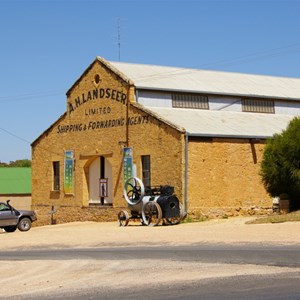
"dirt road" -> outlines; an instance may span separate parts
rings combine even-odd
[[[160,226],[152,228],[133,223],[126,227],[118,227],[116,223],[96,223],[92,222],[78,223],[73,223],[32,228],[29,232],[0,233],[0,251],[27,249],[45,249],[132,246],[137,247],[141,246],[178,245],[187,245],[199,243],[213,243],[238,244],[242,243],[277,244],[300,244],[300,223],[293,223],[246,225],[245,223],[250,218],[234,218],[224,220],[215,220],[199,223],[182,224],[175,226]],[[119,289],[136,285],[136,280],[132,281],[133,274],[154,285],[181,282],[183,278],[186,282],[221,276],[225,277],[249,274],[278,274],[291,271],[287,268],[268,266],[243,265],[242,269],[239,265],[204,264],[199,262],[161,261],[108,260],[102,261],[88,259],[84,260],[75,260],[71,259],[63,261],[59,260],[9,261],[1,261],[1,273],[6,275],[0,277],[0,284],[5,287],[5,293],[0,295],[3,300],[13,295],[13,299],[29,299],[35,295],[42,295],[70,291],[75,291],[81,287],[90,288],[100,287],[106,290],[110,288]],[[299,272],[298,268],[292,271]]]
[[[252,218],[237,218],[214,220],[197,223],[180,224],[175,226],[160,226],[154,227],[140,226],[139,223],[132,223],[125,227],[118,227],[116,222],[104,223],[88,222],[80,223],[80,222],[46,226],[40,227],[34,227],[26,233],[18,231],[8,234],[0,231],[0,250],[9,249],[51,248],[74,247],[92,247],[99,246],[103,247],[122,246],[170,245],[184,245],[196,243],[265,243],[288,244],[300,244],[300,223],[292,222],[273,224],[262,224],[250,225],[244,224]]]

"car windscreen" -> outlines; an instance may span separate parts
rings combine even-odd
[[[10,207],[9,207],[5,204],[4,203],[0,203],[0,211],[10,211]]]

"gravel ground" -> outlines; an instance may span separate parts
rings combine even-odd
[[[163,261],[147,260],[140,261],[118,259],[101,261],[88,259],[76,260],[69,260],[1,261],[1,273],[6,275],[0,278],[0,284],[5,288],[5,292],[0,294],[0,299],[28,299],[45,295],[59,295],[59,293],[74,293],[82,287],[89,289],[97,288],[105,292],[109,289],[118,289],[134,287],[137,282],[131,278],[141,278],[149,284],[165,284],[185,281],[190,282],[210,278],[257,274],[279,274],[292,271],[287,268],[269,266],[243,265],[242,269],[240,265],[204,264],[200,262]],[[28,232],[5,233],[0,231],[0,250],[47,249],[129,246],[189,245],[200,243],[214,243],[231,244],[252,243],[281,245],[286,244],[300,244],[300,223],[261,224],[253,225],[244,224],[252,218],[231,218],[224,220],[215,220],[198,223],[181,224],[174,226],[166,226],[148,227],[133,223],[126,227],[118,227],[116,222],[110,223],[81,222],[39,227],[34,227]],[[296,268],[294,272],[300,272]]]

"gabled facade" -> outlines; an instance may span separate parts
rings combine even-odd
[[[112,219],[116,219],[116,214],[110,211],[126,205],[123,196],[123,147],[133,147],[133,160],[136,175],[142,178],[146,167],[141,165],[146,161],[151,165],[151,184],[156,185],[167,183],[174,185],[182,199],[183,188],[184,130],[164,121],[158,116],[135,102],[134,87],[131,81],[117,71],[104,60],[97,58],[67,93],[67,112],[47,130],[32,144],[33,196],[34,209],[46,218],[53,205],[57,211],[57,215],[60,221],[95,219],[101,218],[107,214],[111,214]],[[100,197],[100,179],[106,180],[106,197]],[[71,171],[66,171],[67,160],[65,155],[69,155],[69,159]],[[162,168],[166,160],[169,160],[169,168]]]
[[[236,215],[242,213],[264,213],[271,210],[272,201],[266,193],[259,176],[260,164],[266,138],[284,129],[292,118],[299,113],[300,79],[280,79],[281,86],[276,88],[279,81],[271,77],[249,76],[199,72],[186,69],[172,69],[161,67],[115,63],[110,63],[98,56],[82,75],[67,92],[66,112],[39,137],[32,145],[32,196],[34,209],[39,213],[41,222],[46,223],[51,209],[55,208],[58,222],[86,220],[116,219],[116,211],[127,205],[123,197],[124,148],[132,150],[133,174],[142,179],[146,185],[157,186],[165,184],[172,185],[185,210],[194,215]],[[247,79],[252,85],[247,87]]]

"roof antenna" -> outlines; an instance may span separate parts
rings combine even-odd
[[[118,58],[120,63],[121,55],[121,37],[120,22],[120,18],[118,18]]]

